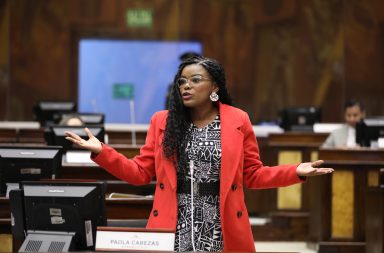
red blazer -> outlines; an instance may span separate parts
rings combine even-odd
[[[222,150],[220,184],[220,205],[221,221],[225,251],[255,251],[254,242],[248,214],[244,200],[243,186],[255,189],[260,189],[280,187],[302,182],[296,173],[296,165],[287,165],[271,167],[264,166],[260,160],[257,142],[250,120],[246,112],[231,106],[220,104],[221,136]],[[103,145],[102,150],[93,160],[116,177],[126,181],[131,184],[136,185],[149,184],[156,175],[157,182],[152,210],[147,224],[147,228],[167,228],[176,229],[177,217],[177,198],[176,194],[177,182],[176,169],[172,162],[164,157],[161,145],[165,130],[167,111],[161,111],[154,114],[151,120],[145,144],[140,150],[140,154],[132,159],[128,159],[107,145]]]

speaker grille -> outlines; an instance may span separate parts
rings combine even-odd
[[[51,243],[49,247],[48,252],[63,252],[63,249],[65,245],[65,242],[59,241],[55,241],[51,242]]]
[[[42,241],[41,240],[37,241],[39,240],[29,240],[27,243],[26,248],[25,246],[25,251],[28,252],[39,252],[39,250],[42,244]]]

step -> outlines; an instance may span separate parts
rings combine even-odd
[[[265,223],[252,223],[251,219],[251,226],[255,241],[307,241],[309,232],[309,216],[308,212],[286,211],[280,211],[271,213],[269,218],[265,219]]]
[[[364,253],[365,251],[365,242],[344,242],[326,241],[328,242],[323,241],[319,243],[318,244],[318,253]]]

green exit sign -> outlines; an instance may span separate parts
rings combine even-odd
[[[117,83],[113,85],[113,98],[118,99],[128,99],[130,100],[134,98],[134,87],[132,84],[128,83]]]
[[[153,21],[153,11],[150,9],[145,9],[142,8],[138,9],[128,9],[126,12],[126,22],[128,27],[148,27],[148,28],[152,27]]]

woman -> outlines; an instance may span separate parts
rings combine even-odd
[[[147,228],[171,228],[176,230],[175,251],[255,251],[254,243],[248,215],[244,201],[243,184],[249,188],[260,189],[285,186],[302,182],[304,177],[324,174],[334,171],[329,168],[317,168],[323,161],[293,165],[265,167],[260,160],[258,147],[252,125],[246,112],[231,106],[231,100],[227,90],[224,69],[216,60],[200,57],[192,57],[181,63],[175,77],[168,110],[155,113],[151,120],[145,144],[141,149],[139,155],[132,159],[128,159],[111,148],[101,143],[87,130],[89,140],[84,140],[72,133],[66,133],[69,140],[93,152],[92,159],[101,166],[117,177],[134,185],[149,184],[156,176],[157,183],[152,211],[147,224]]]

